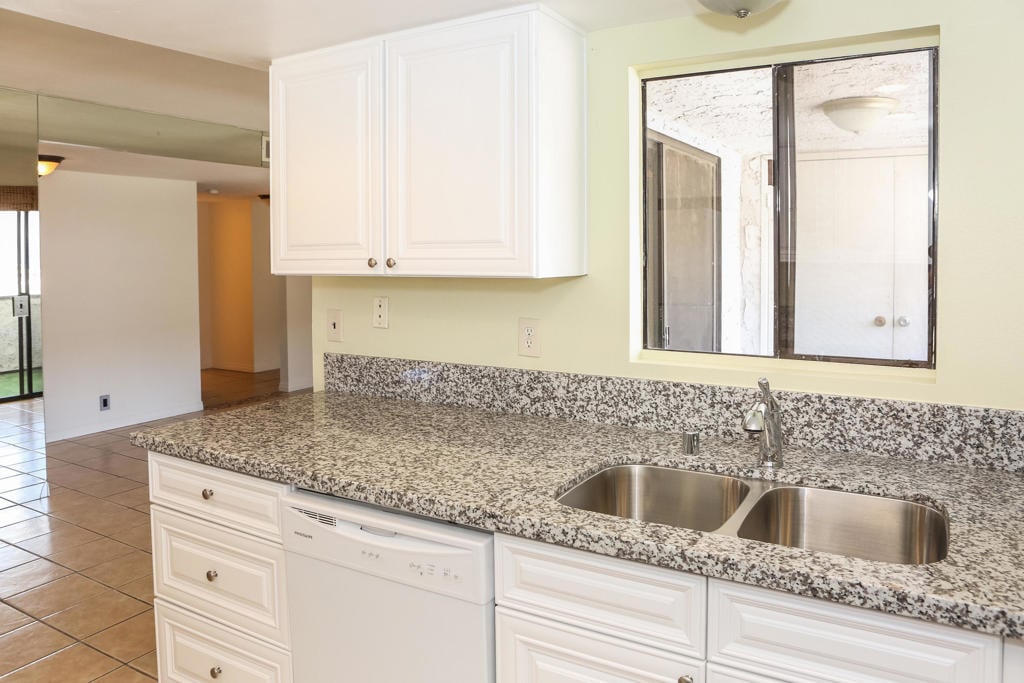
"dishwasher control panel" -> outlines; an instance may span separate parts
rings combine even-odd
[[[311,493],[299,492],[285,496],[283,513],[285,550],[309,557],[477,603],[493,600],[493,538],[491,534],[466,529],[442,522],[429,521],[352,502]]]

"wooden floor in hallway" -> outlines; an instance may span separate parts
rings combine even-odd
[[[262,399],[279,393],[280,371],[276,370],[254,373],[250,373],[210,368],[201,370],[202,401],[204,409],[214,409],[232,406],[258,399]]]

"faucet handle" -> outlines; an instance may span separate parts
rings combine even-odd
[[[765,425],[765,416],[767,405],[762,401],[757,401],[744,415],[742,425],[744,430],[750,432],[760,432],[764,431]]]

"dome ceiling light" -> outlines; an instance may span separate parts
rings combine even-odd
[[[730,15],[742,19],[767,9],[779,2],[779,0],[698,0],[702,5],[713,12],[726,15]]]
[[[895,98],[872,96],[858,96],[841,98],[828,101],[822,105],[824,112],[835,125],[845,130],[859,134],[874,127],[899,106],[900,102]]]
[[[38,176],[41,177],[46,176],[55,171],[60,164],[64,161],[65,157],[54,155],[38,155]]]

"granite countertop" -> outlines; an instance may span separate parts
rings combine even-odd
[[[927,565],[901,565],[861,560],[587,512],[556,503],[556,496],[607,465],[639,462],[748,477],[763,477],[754,466],[757,441],[705,441],[698,456],[682,455],[683,435],[539,417],[493,414],[482,410],[317,392],[289,397],[132,434],[132,442],[154,451],[304,488],[474,527],[666,567],[1013,638],[1024,638],[1024,572],[1019,568],[1024,527],[1024,478],[1017,474],[859,454],[838,454],[799,448],[787,449],[785,467],[772,478],[778,481],[929,502],[949,515],[950,545],[947,559]]]

